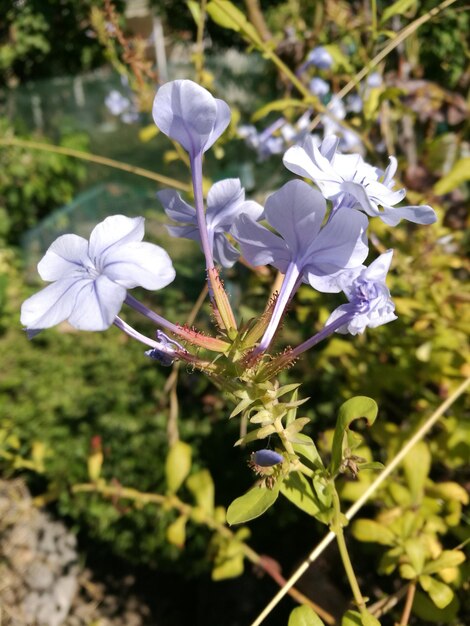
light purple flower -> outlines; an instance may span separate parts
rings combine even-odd
[[[153,117],[156,124],[162,132],[182,145],[192,158],[203,153],[210,148],[228,126],[231,115],[229,107],[224,101],[214,98],[207,90],[190,80],[175,80],[165,84],[158,89],[153,106]]]
[[[387,323],[396,319],[394,304],[390,296],[390,292],[385,283],[387,273],[391,263],[393,251],[389,250],[380,256],[367,267],[363,267],[353,280],[344,281],[343,290],[350,303],[339,306],[330,316],[326,323],[326,327],[346,314],[351,314],[343,325],[335,330],[340,333],[349,333],[353,335],[364,332],[366,327],[374,328]]]
[[[286,306],[303,280],[321,292],[341,292],[340,278],[343,272],[360,266],[367,256],[368,251],[366,234],[367,218],[359,212],[340,208],[331,219],[322,227],[326,212],[326,203],[321,194],[303,181],[295,180],[287,183],[267,199],[265,210],[266,221],[282,235],[277,235],[246,215],[242,215],[235,223],[233,234],[240,245],[245,258],[255,266],[268,264],[272,265],[285,275],[269,325],[255,353],[260,353],[268,348]]]
[[[279,118],[262,131],[258,132],[255,126],[251,125],[241,125],[238,129],[238,134],[240,138],[244,139],[246,144],[252,149],[256,151],[260,160],[264,160],[275,154],[281,154],[285,148],[284,138],[273,134],[284,126],[287,121],[283,118]]]
[[[330,91],[330,86],[328,82],[319,77],[315,77],[310,80],[309,86],[309,90],[314,94],[320,97],[327,95]]]
[[[144,217],[130,218],[120,215],[116,215],[107,218],[93,229],[89,242],[82,237],[72,234],[63,235],[54,241],[38,265],[38,270],[41,278],[52,283],[24,302],[21,311],[21,322],[32,337],[38,330],[51,327],[65,320],[77,329],[96,331],[105,330],[111,325],[119,312],[129,289],[139,286],[152,290],[161,289],[173,281],[175,274],[170,257],[162,248],[154,244],[142,242],[144,234]]]
[[[111,114],[115,116],[119,116],[130,107],[131,103],[129,99],[124,96],[117,90],[113,90],[105,97],[105,104]]]
[[[361,210],[371,217],[379,217],[387,224],[395,226],[403,219],[420,224],[430,224],[436,221],[436,215],[433,209],[428,205],[415,206],[393,207],[403,200],[406,194],[405,189],[393,191],[395,184],[393,177],[397,168],[396,157],[390,157],[390,163],[385,172],[365,162],[359,154],[345,155],[337,152],[338,137],[326,137],[318,149],[310,137],[306,138],[303,146],[294,146],[288,149],[284,156],[283,162],[287,169],[301,176],[309,178],[316,183],[326,198],[332,200],[335,210],[341,207]]]
[[[226,234],[231,232],[235,220],[242,214],[246,214],[255,220],[261,219],[263,207],[254,201],[245,201],[245,193],[239,179],[227,179],[215,183],[208,192],[205,218],[210,248],[215,260],[224,267],[231,267],[239,257],[240,253],[227,239]],[[168,189],[156,193],[167,214],[174,221],[186,224],[182,226],[167,226],[168,230],[172,236],[188,238],[200,242],[200,236],[195,208],[186,203],[176,191]]]
[[[322,46],[318,46],[311,50],[307,57],[305,64],[309,65],[313,65],[321,69],[330,69],[334,63],[333,58],[326,48]]]

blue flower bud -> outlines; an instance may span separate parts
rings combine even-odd
[[[257,465],[261,467],[268,467],[276,465],[284,461],[284,457],[280,454],[272,450],[266,449],[262,449],[252,454],[252,462]]]

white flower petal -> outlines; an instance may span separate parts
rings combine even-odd
[[[398,224],[403,218],[411,222],[424,225],[432,224],[436,222],[437,218],[435,211],[429,205],[422,205],[420,206],[416,206],[394,207],[384,206],[383,210],[380,214],[382,221],[389,225],[394,226]]]
[[[52,327],[67,319],[72,313],[75,303],[76,297],[80,290],[89,283],[93,283],[91,279],[79,279],[74,277],[60,279],[46,287],[26,300],[22,305],[21,310],[21,323],[28,329],[43,329]]]
[[[83,281],[83,285],[76,295],[73,309],[68,319],[69,323],[76,328],[80,330],[95,331],[101,331],[109,328],[118,314],[126,297],[126,289],[110,280],[106,276],[102,275],[93,281]]]
[[[164,287],[174,280],[175,272],[170,257],[164,249],[154,244],[143,242],[131,242],[126,245],[112,248],[106,255],[102,268],[102,273],[110,280],[128,289],[140,286],[150,290],[156,290]]]
[[[131,218],[121,215],[115,215],[107,218],[96,226],[93,230],[90,236],[89,249],[89,255],[98,271],[104,255],[108,253],[113,248],[117,248],[130,242],[138,242],[142,240],[144,235],[144,224],[145,220],[141,217]]]
[[[51,244],[45,255],[38,264],[38,272],[42,279],[46,281],[54,281],[62,278],[75,276],[83,272],[84,268],[91,265],[91,261],[88,255],[88,240],[73,234],[67,234],[59,237]]]
[[[213,184],[208,193],[206,219],[208,227],[215,230],[219,224],[231,224],[238,215],[237,208],[244,200],[245,196],[244,190],[239,179],[224,179]]]

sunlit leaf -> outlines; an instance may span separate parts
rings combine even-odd
[[[191,468],[191,463],[192,453],[191,446],[186,443],[178,440],[170,449],[165,462],[165,471],[168,488],[170,492],[175,493],[182,484],[188,475]]]
[[[443,609],[451,602],[454,596],[453,590],[446,584],[438,581],[433,577],[426,575],[422,575],[418,578],[422,588],[426,591],[433,602],[438,608]]]
[[[455,567],[461,564],[465,561],[465,555],[463,552],[456,550],[446,550],[441,553],[441,555],[432,561],[428,562],[423,569],[423,574],[431,574],[438,573],[442,570]]]
[[[395,544],[396,538],[393,532],[388,527],[373,520],[365,519],[357,519],[352,526],[352,533],[355,538],[360,541],[378,543],[378,544],[391,546]]]
[[[269,489],[264,486],[255,486],[246,493],[232,502],[228,508],[227,513],[227,521],[229,525],[243,523],[261,516],[264,512],[272,506],[277,499],[279,494],[280,485],[276,484],[273,489]]]
[[[450,172],[436,183],[433,190],[435,194],[442,195],[451,192],[462,184],[470,180],[470,157],[465,157],[456,162]]]
[[[420,502],[423,496],[425,483],[429,474],[431,463],[431,454],[427,444],[421,441],[414,445],[410,451],[405,457],[403,461],[403,467],[407,483],[412,494],[413,502]]]
[[[332,448],[332,457],[330,467],[331,474],[336,474],[340,466],[343,459],[343,451],[346,443],[345,436],[352,422],[365,417],[369,426],[373,424],[376,418],[378,411],[378,406],[374,400],[365,396],[357,396],[348,400],[340,407],[337,422],[334,433]]]
[[[187,517],[181,514],[174,522],[170,524],[166,530],[166,538],[169,543],[178,547],[179,548],[183,548],[185,543],[186,537],[186,529]]]
[[[306,605],[302,605],[297,607],[290,613],[288,622],[288,626],[324,626],[324,623],[318,616],[311,607]]]
[[[210,515],[212,514],[214,507],[214,484],[211,476],[208,470],[204,469],[192,475],[187,479],[186,484],[189,490],[190,490],[194,497],[198,506],[206,513]]]
[[[416,4],[417,0],[397,0],[396,2],[384,9],[380,21],[382,24],[395,15],[403,15],[412,7]]]
[[[287,479],[282,482],[280,489],[281,493],[296,506],[311,516],[315,516],[322,507],[321,503],[318,500],[310,482],[304,475],[299,472],[291,472]]]

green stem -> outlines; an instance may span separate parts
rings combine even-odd
[[[149,179],[170,187],[184,191],[190,192],[192,189],[191,185],[181,182],[169,177],[155,173],[151,171],[108,158],[77,150],[60,146],[52,145],[45,143],[13,138],[4,138],[0,140],[0,145],[13,146],[55,153],[114,168]]]
[[[371,21],[372,39],[372,43],[374,43],[376,39],[377,35],[377,1],[375,0],[371,0]]]
[[[331,529],[335,534],[339,550],[343,564],[353,595],[356,604],[362,616],[368,614],[365,601],[360,590],[358,582],[354,572],[345,540],[342,523],[341,522],[341,512],[339,496],[333,483],[333,499],[334,517],[331,525]]]

